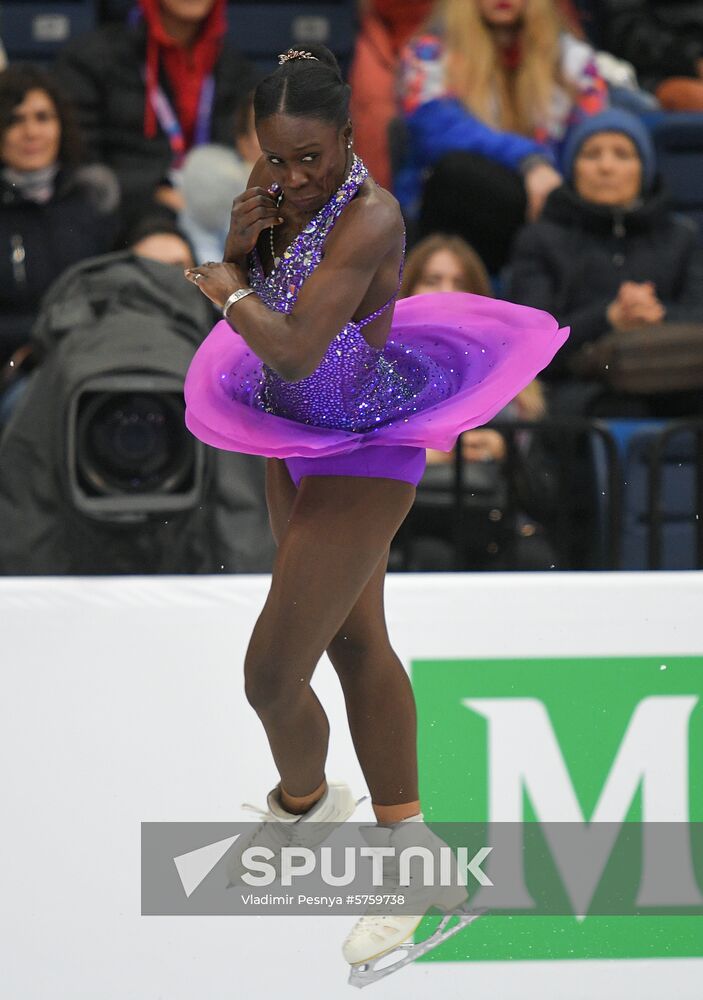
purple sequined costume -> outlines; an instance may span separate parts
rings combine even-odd
[[[426,447],[450,450],[460,432],[487,422],[545,367],[568,336],[548,313],[467,293],[445,293],[417,296],[397,302],[390,336],[383,348],[372,348],[363,337],[362,328],[391,306],[393,300],[360,322],[351,321],[334,337],[315,372],[298,382],[286,382],[257,358],[225,320],[218,323],[198,349],[185,379],[186,425],[196,437],[215,447],[285,459],[295,485],[306,475],[350,475],[400,479],[416,484],[424,472]],[[256,250],[249,256],[249,283],[270,309],[289,314],[303,283],[320,261],[326,236],[368,175],[364,164],[356,156],[346,181],[285,250],[279,265],[266,277]]]

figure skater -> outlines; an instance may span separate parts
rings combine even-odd
[[[462,293],[414,297],[394,306],[402,274],[405,241],[403,220],[395,198],[375,183],[354,151],[349,90],[330,51],[317,45],[281,55],[278,68],[258,85],[254,100],[256,129],[262,151],[245,192],[234,200],[224,262],[203,264],[185,273],[225,315],[199,347],[185,379],[186,422],[193,435],[215,447],[267,456],[267,500],[277,552],[269,593],[251,638],[245,660],[245,694],[264,725],[281,782],[269,795],[263,826],[279,830],[300,822],[331,825],[349,819],[357,803],[347,785],[326,780],[329,721],[309,683],[320,657],[326,651],[342,685],[352,738],[369,789],[378,827],[372,840],[395,844],[410,836],[440,842],[422,822],[417,769],[415,704],[407,673],[390,645],[384,616],[383,588],[390,543],[409,510],[425,466],[425,447],[451,449],[459,432],[487,421],[549,362],[566,337],[549,314]],[[373,973],[370,960],[392,951],[413,933],[422,918],[363,916],[345,942],[344,953],[362,986]],[[452,899],[424,901],[449,908],[461,903],[455,888]]]

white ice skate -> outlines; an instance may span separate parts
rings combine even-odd
[[[428,952],[475,920],[484,911],[471,911],[468,906],[468,896],[465,886],[458,885],[426,887],[420,884],[420,876],[411,869],[410,886],[400,886],[398,856],[404,846],[427,846],[439,858],[439,849],[448,846],[424,824],[421,816],[387,827],[361,828],[362,835],[371,847],[395,847],[396,860],[385,859],[383,888],[378,893],[398,893],[418,903],[417,914],[366,914],[359,919],[343,943],[343,956],[351,964],[348,984],[361,988],[388,976]],[[428,910],[434,907],[446,912],[434,933],[423,941],[415,943],[409,941]],[[454,916],[457,922],[453,926],[447,927]]]
[[[241,861],[241,857],[245,849],[252,846],[269,848],[275,855],[271,862],[276,871],[280,871],[280,849],[285,846],[303,846],[314,848],[325,841],[338,826],[350,818],[357,806],[366,797],[356,800],[348,786],[341,782],[329,782],[326,792],[312,808],[303,814],[293,814],[284,809],[280,801],[280,791],[278,785],[267,795],[267,810],[246,803],[242,806],[257,813],[262,821],[248,834],[242,835],[229,852],[225,869],[228,879],[226,888],[231,888],[242,884],[242,876],[246,870]]]

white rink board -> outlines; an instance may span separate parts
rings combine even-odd
[[[140,822],[145,821],[229,821],[251,818],[238,807],[242,801],[262,802],[276,779],[263,733],[242,692],[241,664],[248,637],[267,590],[267,577],[170,577],[0,579],[2,689],[0,731],[3,764],[2,995],[13,1000],[228,1000],[239,998],[335,999],[358,995],[349,988],[339,946],[354,917],[141,917],[140,912]],[[391,639],[404,662],[419,657],[700,654],[703,577],[699,573],[603,574],[517,574],[390,576],[385,590]],[[703,959],[628,961],[425,963],[407,968],[363,992],[370,1000],[418,997],[565,1000],[657,1000],[672,993],[680,1000],[701,997]],[[365,790],[347,733],[342,699],[329,664],[321,664],[314,683],[333,724],[328,776],[345,777],[360,796]],[[373,818],[366,802],[354,818]]]

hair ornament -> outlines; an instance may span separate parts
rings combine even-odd
[[[319,61],[318,57],[315,57],[312,53],[305,51],[291,48],[284,53],[278,55],[278,63],[281,65],[289,61],[300,59],[306,59]]]

